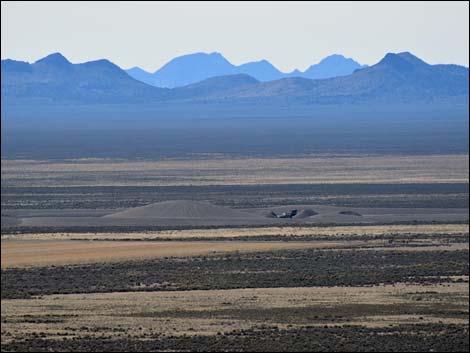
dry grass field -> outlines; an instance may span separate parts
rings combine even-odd
[[[415,225],[382,225],[378,226],[372,225],[360,226],[301,227],[303,226],[293,227],[288,226],[272,227],[244,228],[191,229],[136,232],[104,232],[82,233],[78,232],[70,233],[41,233],[9,234],[2,234],[2,240],[121,240],[177,240],[181,239],[190,240],[195,238],[209,240],[216,238],[226,238],[230,239],[243,238],[254,238],[262,236],[276,237],[308,237],[312,238],[354,236],[358,237],[375,236],[391,236],[395,235],[408,236],[441,234],[456,235],[464,235],[469,233],[469,224],[417,224]]]
[[[240,242],[233,241],[225,242],[209,242],[205,241],[193,242],[188,241],[162,242],[132,241],[92,241],[10,241],[2,243],[1,252],[1,268],[15,267],[61,265],[110,261],[117,261],[137,259],[207,255],[217,253],[240,252],[250,252],[276,250],[310,248],[341,248],[365,245],[365,242],[354,242],[350,243],[342,242]]]
[[[75,233],[13,234],[2,236],[2,351],[21,351],[25,349],[61,351],[180,351],[192,350],[215,351],[225,350],[266,351],[322,351],[357,350],[365,346],[372,350],[445,350],[465,351],[468,347],[469,308],[468,225],[464,224],[324,227],[280,227],[170,231],[134,233]]]
[[[138,293],[114,293],[51,295],[27,300],[5,300],[2,304],[2,341],[6,343],[16,337],[35,336],[57,340],[65,337],[87,335],[98,337],[104,336],[117,338],[122,336],[141,337],[159,335],[214,335],[235,330],[248,329],[257,325],[275,325],[282,329],[308,325],[320,327],[324,325],[374,327],[386,327],[390,325],[439,323],[454,324],[468,324],[468,319],[456,312],[469,312],[468,283],[449,283],[427,286],[398,284],[394,285],[363,287],[266,288],[199,291],[185,291]],[[418,312],[405,312],[414,306],[420,307]],[[435,305],[442,310],[432,311]],[[455,316],[446,311],[456,311]]]
[[[289,227],[237,228],[198,230],[173,230],[156,232],[118,233],[73,233],[11,234],[2,236],[1,261],[1,268],[32,266],[43,266],[130,260],[137,259],[192,256],[234,252],[251,252],[309,248],[326,249],[394,249],[398,245],[401,251],[468,250],[468,224],[442,224],[440,225],[414,225],[323,227]],[[448,242],[447,238],[441,240],[439,234],[455,237],[453,244]],[[395,243],[391,244],[390,239],[396,239]]]
[[[3,187],[24,186],[117,186],[172,186],[235,185],[353,183],[427,183],[432,182],[447,183],[469,182],[469,155],[365,156],[361,155],[339,156],[320,155],[295,158],[246,158],[230,159],[218,158],[199,160],[134,161],[107,159],[89,159],[69,160],[57,162],[53,161],[1,160],[1,178]]]
[[[84,241],[11,241],[2,243],[1,252],[1,268],[11,268],[37,266],[68,265],[86,263],[121,261],[139,259],[153,259],[157,258],[208,255],[220,253],[270,251],[296,249],[344,249],[367,250],[395,250],[395,248],[388,246],[382,240],[370,241],[340,241],[280,242],[268,241],[258,242],[254,241],[246,242],[226,241],[228,242],[184,241],[161,242],[131,241],[94,242]],[[421,247],[418,243],[411,246],[401,246],[399,251],[444,251],[469,250],[468,243],[441,244],[437,242],[423,242]]]

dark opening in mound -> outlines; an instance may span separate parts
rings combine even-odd
[[[340,211],[339,214],[346,215],[358,216],[362,216],[361,214],[355,211]]]

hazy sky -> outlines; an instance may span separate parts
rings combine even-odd
[[[220,52],[234,64],[266,59],[283,71],[290,71],[296,68],[303,69],[333,53],[339,53],[367,64],[374,64],[388,52],[410,51],[430,63],[453,63],[469,66],[469,2],[397,2],[393,3],[351,2],[334,3],[324,2],[164,2],[17,2],[3,1],[1,12],[1,57],[32,62],[52,52],[62,52],[72,63],[107,58],[123,68],[139,66],[152,72],[175,56],[195,52]]]

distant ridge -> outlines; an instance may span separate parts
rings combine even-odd
[[[157,101],[163,98],[168,90],[150,86],[132,78],[123,70],[108,60],[104,59],[77,64],[73,64],[60,53],[53,53],[31,64],[24,62],[7,59],[1,61],[1,72],[2,98],[9,102],[15,100],[19,100],[26,103],[30,101],[48,103],[61,102],[78,103],[106,103],[139,102],[152,100]]]
[[[251,76],[262,82],[270,81],[288,77],[300,77],[313,79],[328,78],[347,75],[352,73],[357,69],[365,67],[352,59],[336,54],[326,57],[317,64],[310,66],[304,73],[296,69],[290,73],[284,73],[279,70],[268,61],[264,60],[250,62],[237,66],[233,65],[221,54],[217,52],[209,53],[197,53],[180,56],[171,60],[158,70],[153,73],[146,72],[137,66],[125,71],[131,76],[138,80],[154,86],[171,88],[183,86],[210,78],[216,76],[224,76],[238,74],[246,74]]]
[[[436,104],[468,104],[469,68],[456,65],[431,65],[408,52],[401,53],[388,53],[375,65],[354,70],[352,74],[325,79],[312,79],[295,76],[263,82],[248,74],[216,75],[191,84],[171,89],[154,87],[132,78],[123,70],[108,60],[104,59],[77,64],[72,64],[59,53],[54,53],[31,64],[8,59],[1,62],[2,106],[15,105],[33,106],[37,104],[156,104],[161,106],[178,102],[186,105],[216,103],[218,107],[238,105],[265,107],[321,104],[326,105],[358,104],[428,104],[432,102]],[[220,64],[211,68],[211,74],[231,63],[220,61],[222,57],[219,53],[211,53],[211,59]],[[333,56],[319,64],[330,68],[338,60],[344,60],[337,56]],[[307,70],[311,75],[318,74],[317,66]],[[179,60],[185,61],[194,59],[186,57]],[[266,62],[261,62],[265,67],[270,70]],[[170,64],[166,70],[173,72]],[[198,57],[207,58],[205,53]]]
[[[303,77],[313,79],[323,79],[337,77],[342,76],[346,76],[354,72],[355,70],[367,67],[367,65],[362,65],[350,58],[346,58],[343,56],[338,54],[334,54],[327,57],[322,60],[317,64],[310,66],[307,70],[300,74],[300,77]]]

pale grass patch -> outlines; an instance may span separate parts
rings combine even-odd
[[[412,236],[418,234],[424,235],[441,234],[463,235],[469,233],[469,224],[423,224],[421,225],[374,225],[315,227],[292,227],[286,226],[282,227],[262,227],[203,229],[171,230],[140,232],[118,232],[108,233],[104,232],[88,233],[33,233],[17,235],[15,234],[8,234],[2,235],[2,240],[68,240],[73,239],[116,240],[129,239],[134,240],[149,239],[163,239],[170,238],[181,239],[202,238],[226,238],[260,236],[327,236],[331,237],[340,236],[363,236],[405,234]]]
[[[393,304],[407,304],[424,305],[416,301],[417,297],[432,293],[438,305],[457,305],[463,310],[468,311],[468,300],[469,286],[468,282],[425,285],[398,284],[364,287],[315,287],[293,288],[268,288],[221,290],[206,290],[159,292],[135,292],[50,295],[29,299],[2,300],[1,317],[7,322],[2,325],[2,331],[12,333],[18,337],[24,337],[34,332],[45,332],[47,336],[63,333],[65,327],[72,327],[77,335],[88,334],[80,330],[81,326],[103,328],[108,335],[116,335],[115,329],[124,329],[126,335],[138,335],[145,331],[167,335],[198,334],[211,335],[236,329],[247,329],[255,325],[255,321],[237,318],[193,318],[165,317],[164,313],[170,311],[209,311],[229,309],[247,310],[254,309],[318,307],[363,304],[388,305]],[[363,316],[348,324],[374,327],[409,323],[438,322],[468,324],[468,319],[443,317],[436,315],[419,316],[413,315]],[[40,318],[49,315],[60,317],[63,315],[64,322],[45,324],[21,323],[21,318],[27,315]],[[284,324],[273,319],[267,324],[275,324],[282,328]],[[153,313],[150,317],[144,315],[141,317],[135,313]],[[2,334],[2,341],[7,341],[6,336]],[[428,305],[434,303],[427,300]]]
[[[1,268],[22,267],[107,262],[158,258],[167,257],[178,257],[220,254],[238,252],[252,252],[312,248],[331,248],[350,247],[356,245],[345,242],[238,242],[234,241],[220,242],[211,242],[199,241],[195,242],[185,241],[163,242],[125,241],[7,241],[2,243],[1,250]],[[355,246],[366,245],[363,241]]]
[[[313,183],[317,184],[354,183],[445,183],[469,182],[469,155],[423,155],[409,156],[391,155],[387,156],[349,155],[330,156],[326,155],[312,156],[287,158],[244,158],[188,160],[134,161],[107,159],[84,160],[80,159],[58,162],[18,160],[2,160],[1,177],[3,186],[112,186],[132,186],[235,185],[294,184]]]

